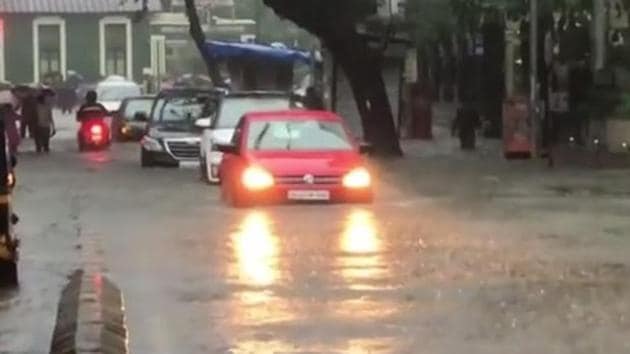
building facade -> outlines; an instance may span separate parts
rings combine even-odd
[[[149,0],[147,12],[140,12],[141,6],[134,1],[106,0],[95,1],[73,0],[46,0],[37,2],[20,0],[3,0],[0,4],[0,81],[8,81],[16,84],[41,82],[47,75],[58,74],[64,77],[68,71],[73,71],[83,76],[87,81],[94,81],[110,75],[120,75],[132,80],[140,81],[144,69],[151,67],[151,49],[149,17],[150,13],[161,11],[162,7],[160,0]]]

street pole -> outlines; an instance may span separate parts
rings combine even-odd
[[[256,42],[260,42],[261,30],[261,23],[263,12],[263,7],[262,0],[255,0],[255,19],[256,23],[255,28]]]
[[[594,49],[593,71],[595,74],[599,71],[605,68],[607,52],[607,19],[606,0],[595,0],[593,3],[593,16],[594,38]]]
[[[530,101],[531,143],[532,149],[531,153],[533,158],[538,157],[539,149],[539,139],[540,129],[538,113],[538,80],[537,76],[538,72],[538,0],[530,0],[530,21],[529,32],[530,51],[529,55],[530,59]]]

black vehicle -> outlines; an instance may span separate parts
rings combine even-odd
[[[147,129],[149,115],[151,110],[156,96],[139,96],[124,99],[119,110],[114,113],[112,119],[112,133],[115,140],[119,142],[130,141],[140,141],[145,134]]]
[[[149,167],[157,165],[170,166],[179,166],[189,164],[194,165],[198,164],[200,151],[201,129],[195,126],[195,122],[202,117],[214,117],[220,101],[225,94],[225,90],[215,89],[169,89],[161,92],[154,100],[149,118],[147,134],[141,139],[141,167]]]

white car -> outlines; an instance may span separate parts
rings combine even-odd
[[[98,97],[98,102],[104,105],[107,110],[111,112],[117,112],[122,102],[126,98],[141,96],[142,94],[142,90],[140,86],[133,81],[129,81],[122,77],[112,76],[98,83],[95,90]]]
[[[223,157],[222,153],[216,150],[216,145],[229,143],[233,136],[236,127],[243,115],[252,112],[284,110],[300,106],[293,100],[291,95],[286,93],[266,92],[232,92],[225,95],[214,118],[205,118],[197,121],[197,126],[204,129],[202,136],[200,148],[200,165],[202,178],[210,184],[220,183],[219,168]]]

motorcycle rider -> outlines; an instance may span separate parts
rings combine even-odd
[[[96,101],[98,97],[96,91],[91,90],[86,93],[85,102],[79,109],[77,113],[77,121],[81,122],[82,120],[88,119],[96,114],[108,114],[108,110],[101,104]]]

